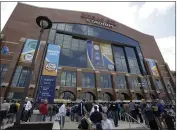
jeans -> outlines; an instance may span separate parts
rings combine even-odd
[[[71,121],[74,121],[74,113],[72,111],[70,117],[71,115]]]
[[[60,125],[61,127],[59,128],[63,129],[64,128],[65,120],[65,116],[61,116],[60,121],[61,122]]]
[[[46,115],[41,115],[41,121],[45,121],[46,119]]]
[[[30,111],[24,110],[23,119],[23,121],[27,122],[29,116],[29,112]]]
[[[112,111],[112,114],[115,127],[118,126],[118,112],[116,111]]]

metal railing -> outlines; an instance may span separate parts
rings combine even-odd
[[[137,123],[142,127],[147,130],[148,130],[150,129],[146,126],[142,124],[138,121],[132,117],[132,116],[127,113],[125,113],[125,116],[129,117],[127,118],[129,123],[129,127],[131,130],[131,122],[132,120]]]

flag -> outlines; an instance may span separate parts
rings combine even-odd
[[[8,55],[9,53],[9,49],[7,45],[4,45],[2,48],[1,53],[4,55]]]

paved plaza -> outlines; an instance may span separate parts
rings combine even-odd
[[[124,121],[119,121],[119,126],[117,127],[113,127],[113,129],[138,129],[140,128],[142,130],[143,127],[139,124],[135,123],[131,123]],[[78,124],[77,122],[73,122],[69,120],[71,119],[68,117],[66,117],[65,122],[64,130],[65,129],[78,129],[77,126],[78,128]],[[53,130],[59,130],[60,128],[60,127],[59,123],[55,121],[55,117],[53,117],[52,120],[52,122],[54,122],[53,126]],[[3,127],[1,128],[4,129],[8,127],[13,126],[13,124],[8,124]],[[49,117],[47,117],[46,122],[50,121],[49,120]],[[30,120],[32,121],[30,122],[36,122],[34,121]],[[113,124],[113,121],[112,122]]]

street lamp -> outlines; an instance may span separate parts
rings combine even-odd
[[[24,97],[22,99],[18,115],[16,119],[16,123],[18,124],[20,123],[20,119],[22,114],[22,110],[25,102],[25,99],[27,95],[30,82],[32,75],[32,74],[34,67],[35,61],[39,47],[43,32],[46,29],[50,29],[52,26],[52,22],[45,16],[38,16],[36,19],[36,21],[37,25],[41,28],[40,30],[40,34],[38,40],[35,51],[34,50],[34,54],[31,64],[29,74],[27,79],[26,80],[24,88]],[[38,83],[37,86],[36,90],[38,90]]]

